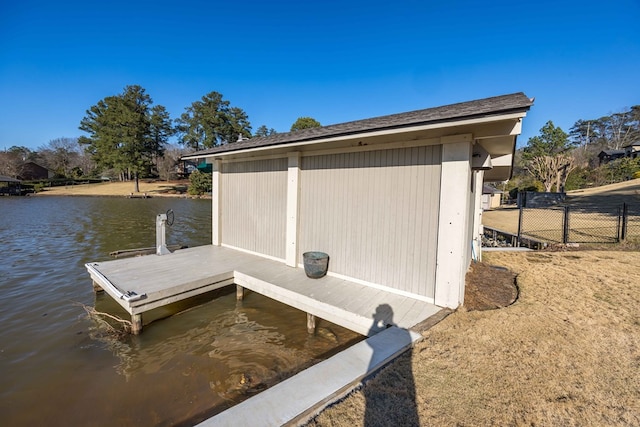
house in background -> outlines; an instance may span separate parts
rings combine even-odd
[[[640,141],[637,141],[624,147],[624,155],[625,157],[629,157],[633,159],[640,157]]]
[[[176,164],[174,171],[177,176],[182,179],[184,178],[188,178],[191,173],[197,170],[198,162],[193,160],[185,160],[181,159],[181,161]]]
[[[482,191],[482,209],[487,210],[499,207],[501,204],[501,199],[503,192],[490,185],[484,184]]]
[[[625,150],[603,150],[598,154],[599,162],[599,166],[621,158],[625,157]]]
[[[601,151],[598,155],[599,161],[599,166],[610,162],[616,160],[627,157],[633,159],[640,157],[640,141],[638,141],[623,147],[623,149],[617,150],[605,150]]]
[[[40,165],[34,162],[27,162],[21,167],[21,172],[19,178],[26,181],[33,180],[47,179],[51,179],[55,177],[55,173],[47,168]]]
[[[482,190],[484,181],[502,181],[510,178],[516,138],[521,132],[522,121],[534,101],[521,93],[502,96],[246,140],[201,151],[185,156],[184,160],[207,159],[213,169],[212,220],[212,243],[281,262],[293,268],[302,267],[302,253],[309,251],[321,251],[330,254],[329,275],[408,296],[444,307],[455,308],[463,302],[466,273],[473,255],[480,255],[480,223]]]

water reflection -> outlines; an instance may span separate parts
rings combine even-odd
[[[258,294],[248,292],[243,301],[236,301],[234,285],[164,308],[162,313],[149,312],[154,317],[166,317],[171,310],[179,312],[170,318],[146,326],[143,334],[129,337],[125,342],[95,332],[93,336],[107,344],[119,360],[116,371],[130,382],[142,376],[166,375],[171,371],[194,383],[208,384],[209,407],[202,408],[203,414],[210,416],[275,384],[357,342],[361,336],[336,325],[320,321],[316,335],[309,335],[306,330],[306,314]],[[103,294],[96,299],[96,308],[126,315],[108,296]],[[188,357],[189,363],[182,363]],[[189,306],[188,310],[180,311]]]
[[[284,374],[299,370],[313,361],[326,357],[359,337],[349,331],[320,322],[317,336],[307,335],[305,314],[251,292],[240,306],[235,302],[235,292],[206,296],[193,308],[184,311],[192,301],[182,302],[176,306],[150,313],[149,319],[169,317],[146,326],[142,335],[121,341],[108,339],[93,327],[78,302],[127,319],[129,315],[107,295],[95,297],[84,264],[91,261],[108,260],[110,251],[155,245],[155,216],[172,208],[177,218],[167,233],[168,244],[207,245],[211,238],[211,203],[205,200],[66,197],[35,197],[0,199],[0,245],[3,255],[0,265],[1,324],[0,333],[0,410],[3,425],[71,425],[104,426],[177,425],[195,422],[277,381]],[[248,360],[251,354],[257,355],[257,361]]]

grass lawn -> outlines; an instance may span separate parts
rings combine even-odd
[[[110,182],[62,186],[47,188],[36,194],[40,196],[46,195],[63,196],[127,196],[134,192],[134,181],[126,182]],[[170,197],[185,196],[189,182],[188,180],[176,181],[158,181],[148,182],[140,179],[139,186],[140,193],[134,193],[140,195],[145,193],[152,197]]]
[[[515,303],[504,308],[482,311],[458,310],[424,333],[424,341],[389,365],[360,389],[322,413],[308,425],[320,426],[459,425],[477,426],[484,425],[640,426],[640,263],[637,251],[566,251],[565,252],[485,253],[485,263],[507,267],[518,275],[519,298]]]

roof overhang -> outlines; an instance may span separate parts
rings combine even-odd
[[[0,182],[17,183],[21,183],[21,181],[17,179],[11,177],[5,176],[0,176]]]
[[[470,135],[473,142],[480,147],[476,150],[488,154],[488,162],[492,167],[483,166],[485,181],[502,181],[510,178],[517,135],[521,134],[522,120],[534,101],[518,93],[520,105],[518,108],[510,108],[503,111],[485,111],[481,114],[468,114],[462,117],[439,118],[435,120],[428,120],[429,110],[423,110],[428,119],[418,123],[403,123],[394,127],[391,119],[398,118],[402,119],[403,114],[320,128],[317,132],[313,131],[278,135],[244,143],[238,142],[183,156],[182,159],[235,160],[256,158],[268,156],[283,156],[291,152],[307,153],[340,150],[351,151],[363,149],[383,149],[424,145],[438,145],[455,139],[449,138],[454,135]],[[387,126],[346,132],[338,132],[354,123],[361,124],[384,122]],[[471,105],[481,100],[457,105]]]

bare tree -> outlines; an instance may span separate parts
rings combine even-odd
[[[527,167],[530,173],[543,183],[546,192],[551,192],[554,187],[559,192],[563,192],[566,180],[570,172],[576,168],[574,158],[568,154],[559,154],[555,156],[538,156],[531,159]]]
[[[6,150],[0,153],[0,175],[8,176],[13,178],[17,178],[24,172],[24,166],[27,162],[35,160],[37,154],[26,147],[20,146],[13,146]]]
[[[628,112],[616,113],[608,117],[608,124],[607,128],[610,142],[610,147],[617,150],[633,142],[634,137],[636,136],[632,125],[631,124],[631,111],[626,111]]]
[[[554,164],[555,158],[550,156],[538,156],[531,159],[528,164],[527,168],[532,175],[538,180],[543,183],[546,192],[550,192],[556,177],[556,172]]]
[[[186,150],[176,146],[170,146],[165,148],[164,156],[157,158],[157,168],[160,178],[167,181],[178,178],[178,167],[180,163],[180,159]]]
[[[563,192],[569,172],[576,168],[576,163],[571,151],[578,142],[569,140],[568,135],[559,127],[554,126],[552,121],[548,121],[540,130],[540,135],[530,138],[523,150],[523,159],[526,163],[527,167],[531,174],[543,183],[546,192],[550,192],[555,185],[556,191]]]
[[[23,163],[14,153],[6,152],[0,152],[0,175],[7,176],[13,178],[17,178],[20,174],[22,169],[21,167]]]
[[[47,144],[38,149],[38,155],[40,160],[43,165],[52,170],[59,176],[76,178],[92,174],[95,169],[95,164],[89,156],[85,153],[84,149],[78,142],[78,138],[69,138],[64,137],[53,139]]]

